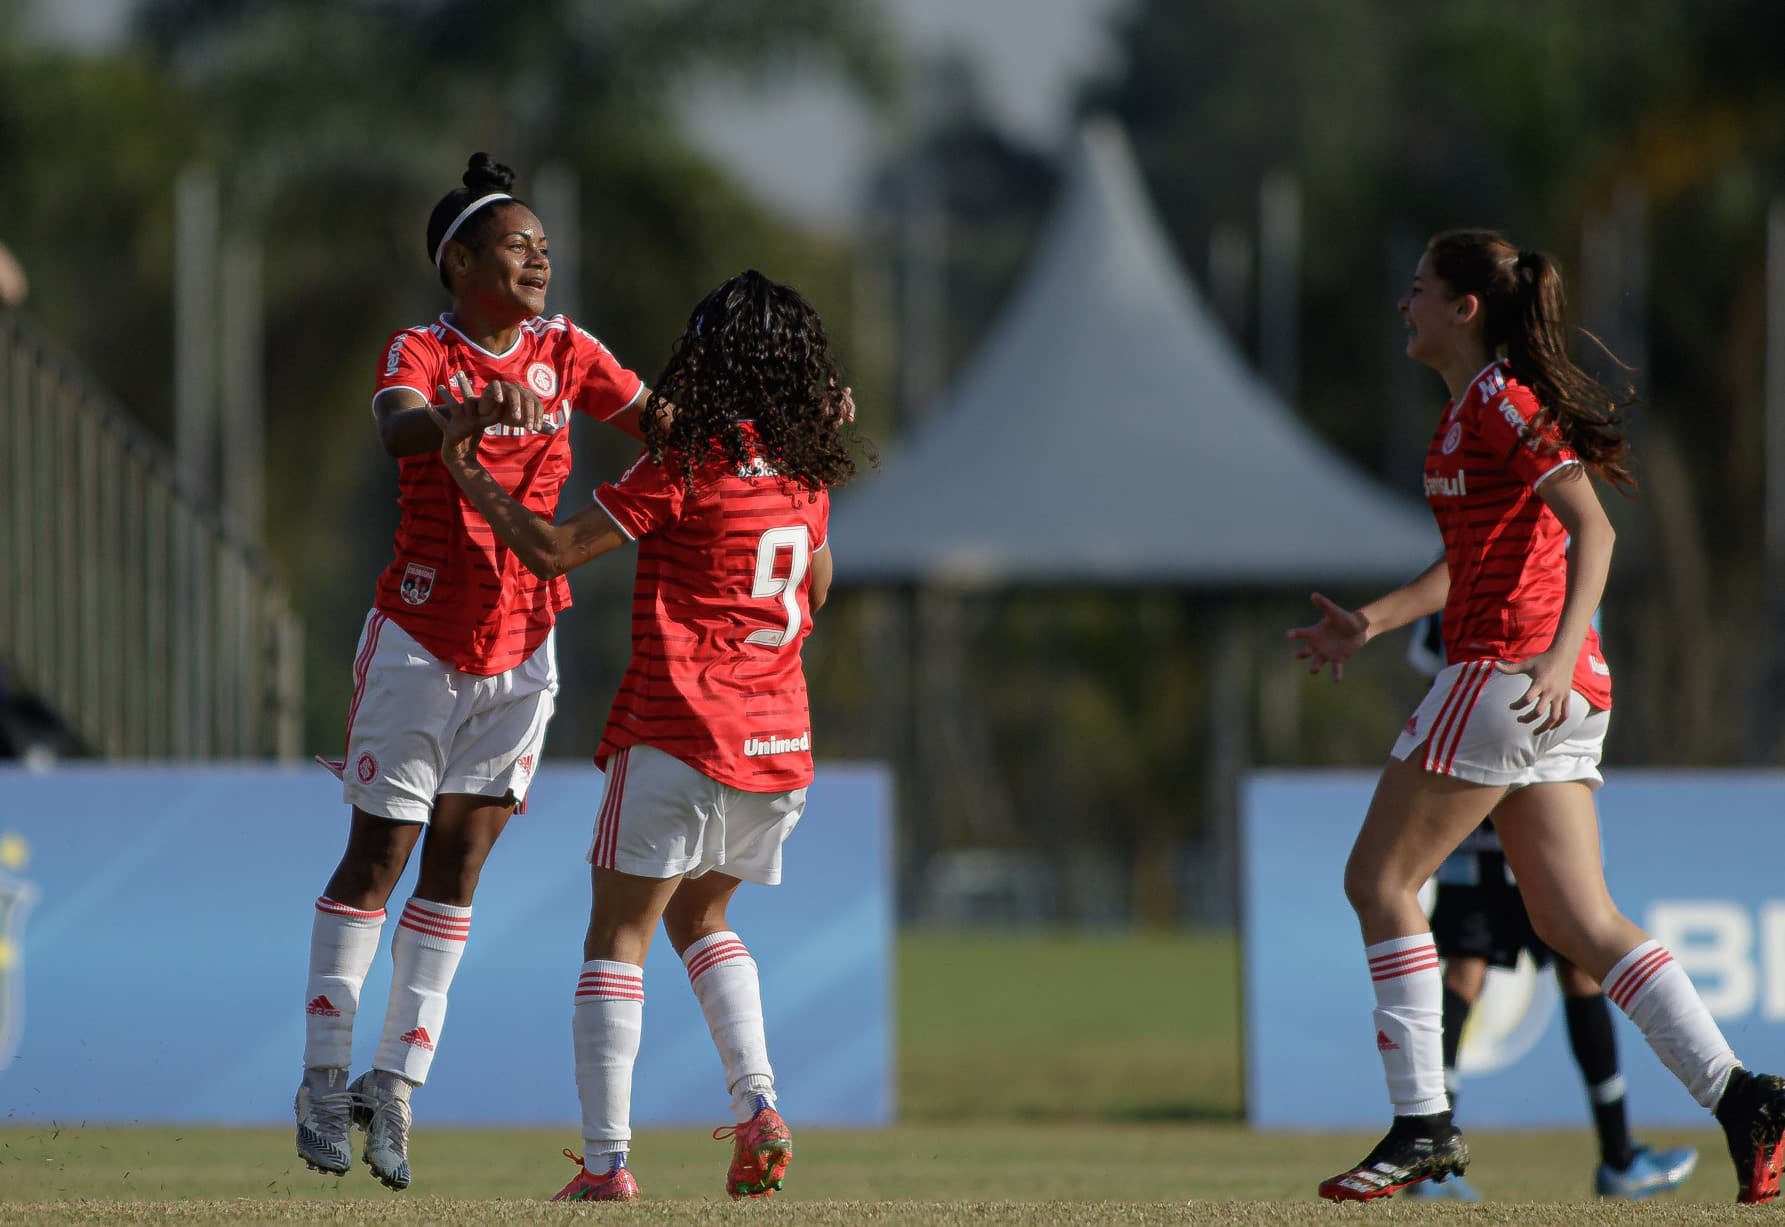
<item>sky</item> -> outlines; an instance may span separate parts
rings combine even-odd
[[[806,223],[844,232],[858,213],[865,178],[891,137],[879,131],[845,86],[817,73],[787,77],[759,90],[715,82],[691,90],[681,118],[694,143],[737,176],[758,198]],[[1106,33],[1112,16],[1129,8],[1132,0],[856,0],[882,6],[891,27],[918,61],[955,53],[974,67],[992,118],[1010,138],[1045,150],[1060,148],[1069,135],[1070,109],[1078,84],[1114,62],[1115,50]],[[115,39],[138,0],[53,0],[39,6],[38,20],[56,39],[97,47]]]
[[[1071,107],[1079,84],[1115,62],[1116,50],[1107,33],[1112,17],[1128,8],[1130,0],[868,0],[885,8],[890,25],[918,62],[955,54],[972,64],[993,120],[1009,138],[1046,150],[1060,148],[1070,134]],[[892,136],[878,131],[846,88],[824,77],[808,74],[762,90],[715,86],[693,92],[682,118],[695,143],[730,168],[756,195],[806,222],[846,230],[858,210],[864,178]]]

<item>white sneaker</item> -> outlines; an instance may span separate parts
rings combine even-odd
[[[356,1079],[348,1089],[353,1100],[352,1119],[366,1134],[364,1158],[377,1179],[393,1190],[406,1189],[411,1179],[407,1156],[408,1135],[412,1119],[410,1100],[413,1084],[398,1074],[374,1069]]]
[[[355,1100],[346,1083],[347,1070],[339,1068],[306,1067],[295,1101],[297,1151],[311,1170],[340,1175],[346,1173],[352,1165],[349,1131]]]

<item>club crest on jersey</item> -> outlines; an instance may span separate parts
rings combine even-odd
[[[429,600],[436,575],[434,568],[411,562],[407,564],[400,586],[400,596],[405,603],[415,606],[423,605]]]
[[[528,384],[539,397],[546,398],[553,396],[557,392],[558,382],[556,372],[545,362],[534,362],[526,369],[526,379]]]
[[[743,752],[746,757],[757,757],[799,752],[809,752],[811,743],[809,730],[795,737],[788,738],[774,737],[764,738],[752,737],[746,738],[743,744]]]
[[[4,1070],[16,1054],[23,1029],[24,950],[23,929],[25,918],[38,897],[37,889],[29,882],[6,871],[22,868],[27,855],[26,844],[18,835],[7,833],[0,839],[0,895],[0,1070]]]
[[[1441,446],[1441,453],[1448,455],[1456,451],[1462,440],[1462,427],[1460,422],[1453,422],[1446,434]]]

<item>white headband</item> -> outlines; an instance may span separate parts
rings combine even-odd
[[[436,267],[440,267],[445,247],[466,219],[482,207],[492,202],[512,200],[512,195],[498,192],[488,194],[471,202],[457,215],[446,229],[436,249],[434,260]]]

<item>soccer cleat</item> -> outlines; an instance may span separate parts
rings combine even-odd
[[[354,1080],[348,1089],[354,1098],[353,1123],[365,1132],[364,1160],[379,1181],[395,1191],[407,1188],[411,1179],[407,1155],[408,1134],[412,1121],[410,1100],[413,1084],[396,1073],[374,1069]]]
[[[626,1165],[625,1152],[615,1152],[609,1171],[604,1176],[597,1176],[587,1171],[582,1157],[565,1148],[563,1155],[577,1164],[579,1173],[550,1200],[555,1202],[580,1200],[609,1201],[631,1201],[640,1199],[639,1185]]]
[[[1653,1150],[1645,1146],[1636,1146],[1629,1166],[1621,1171],[1602,1163],[1596,1168],[1595,1189],[1599,1197],[1635,1201],[1677,1188],[1689,1178],[1698,1163],[1698,1153],[1694,1148],[1686,1147]]]
[[[1723,1128],[1738,1178],[1738,1203],[1765,1203],[1778,1197],[1781,1171],[1781,1152],[1785,1147],[1785,1078],[1773,1075],[1756,1075],[1738,1066],[1731,1074],[1714,1115]]]
[[[1483,1196],[1462,1176],[1453,1175],[1446,1177],[1437,1177],[1421,1181],[1407,1187],[1404,1192],[1408,1198],[1419,1200],[1452,1200],[1467,1203],[1480,1202]]]
[[[1461,1132],[1448,1122],[1448,1112],[1439,1118],[1398,1117],[1388,1133],[1359,1164],[1322,1182],[1318,1187],[1318,1196],[1330,1200],[1370,1200],[1387,1196],[1432,1177],[1462,1177],[1470,1158]]]
[[[786,1170],[793,1155],[790,1131],[774,1108],[763,1104],[747,1123],[714,1130],[714,1140],[733,1139],[734,1152],[726,1180],[726,1190],[733,1199],[745,1197],[768,1197],[783,1187]]]
[[[311,1170],[338,1175],[346,1173],[352,1166],[349,1132],[354,1100],[346,1081],[347,1070],[338,1068],[307,1067],[295,1099],[297,1152]]]

